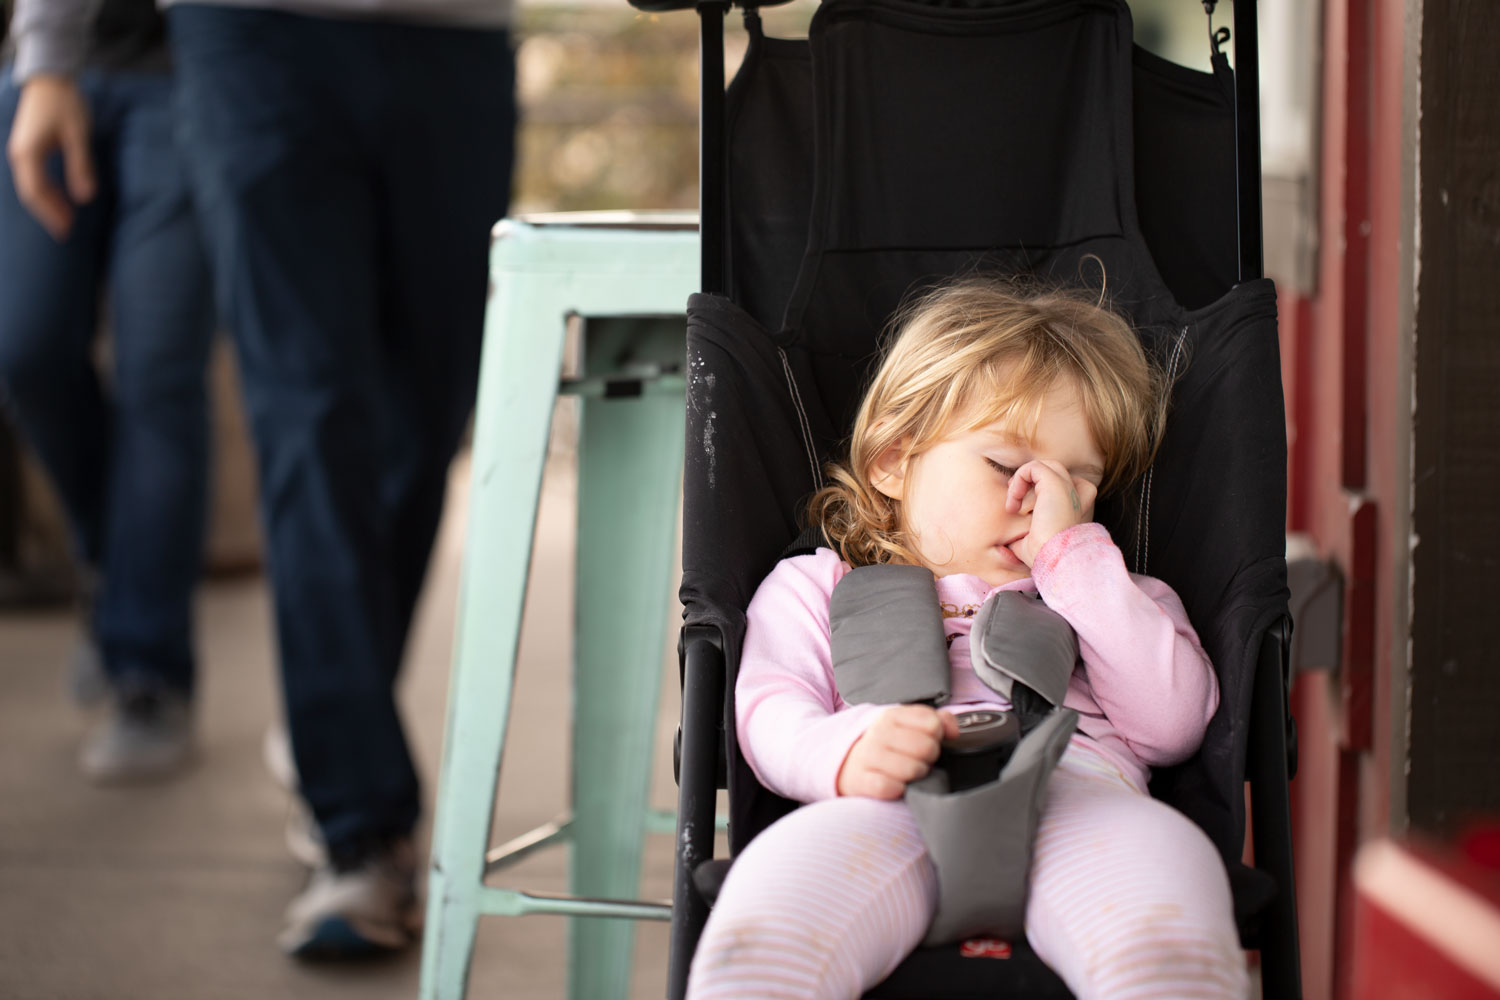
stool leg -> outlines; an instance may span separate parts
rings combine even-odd
[[[638,892],[670,596],[682,467],[684,412],[682,394],[648,386],[641,397],[584,400],[580,420],[574,731],[572,892],[588,896],[634,898]],[[635,929],[632,921],[613,919],[575,919],[570,922],[570,996],[576,1000],[608,1000],[627,996]],[[628,335],[631,357],[683,356],[683,320],[589,320],[587,358],[608,353]]]
[[[477,923],[486,853],[507,724],[535,521],[565,330],[554,287],[539,279],[500,281],[487,312],[472,460],[470,514],[459,603],[455,658],[450,685],[444,752],[435,819],[420,989],[422,1000],[459,1000],[465,992]]]

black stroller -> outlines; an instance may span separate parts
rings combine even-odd
[[[1151,791],[1199,823],[1229,867],[1244,945],[1261,950],[1264,996],[1300,997],[1287,790],[1294,745],[1286,701],[1285,439],[1273,284],[1260,277],[1260,215],[1253,2],[1234,5],[1239,80],[1219,54],[1212,74],[1186,70],[1134,47],[1124,0],[824,0],[805,42],[764,37],[754,7],[745,11],[751,46],[725,100],[721,27],[728,3],[698,3],[703,25],[703,292],[689,302],[689,383],[683,558],[683,715],[679,749],[679,822],[669,995],[680,998],[706,911],[729,863],[711,859],[715,788],[729,787],[731,855],[794,805],[761,787],[740,756],[733,733],[733,691],[749,597],[800,529],[796,513],[845,435],[880,332],[904,295],[924,282],[973,269],[1075,282],[1088,255],[1102,260],[1113,305],[1132,319],[1149,350],[1178,375],[1167,436],[1152,470],[1097,510],[1134,569],[1164,579],[1178,591],[1220,675],[1222,701],[1197,757],[1154,774]],[[1008,961],[964,959],[957,947],[918,950],[870,996],[1068,997],[1064,985],[1018,940]],[[1246,780],[1251,784],[1256,868],[1242,864]],[[633,0],[649,10],[691,6],[690,0]]]

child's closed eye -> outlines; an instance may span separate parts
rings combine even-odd
[[[1017,468],[1004,465],[990,458],[985,459],[990,465],[1008,479],[1015,475]]]

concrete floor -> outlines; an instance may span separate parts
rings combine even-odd
[[[303,871],[282,846],[286,799],[262,764],[262,739],[279,712],[266,585],[253,576],[207,582],[199,598],[201,759],[188,775],[164,785],[123,789],[92,788],[77,774],[74,755],[91,719],[65,697],[63,665],[77,636],[74,618],[65,612],[0,614],[0,999],[143,1000],[360,997],[369,1000],[416,996],[419,962],[417,952],[360,966],[310,967],[287,960],[274,947],[282,909],[303,884]],[[556,448],[544,489],[515,703],[492,842],[500,842],[551,818],[563,808],[566,793],[569,637],[560,624],[571,620],[573,473],[565,447]],[[467,485],[466,468],[459,462],[400,694],[429,807],[437,784]],[[524,1000],[565,996],[566,921],[561,917],[488,918],[481,925],[469,996]],[[667,931],[664,924],[642,923],[629,992],[632,999],[664,995]],[[653,805],[671,807],[670,738],[677,719],[675,666],[666,656]],[[496,882],[536,889],[565,890],[566,848],[543,853]],[[652,899],[670,897],[671,837],[651,837],[641,895]]]

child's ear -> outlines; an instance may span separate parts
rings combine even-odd
[[[904,436],[879,456],[872,464],[870,470],[870,484],[878,491],[892,500],[902,501],[905,487],[905,476],[909,461],[905,453],[910,439]]]

